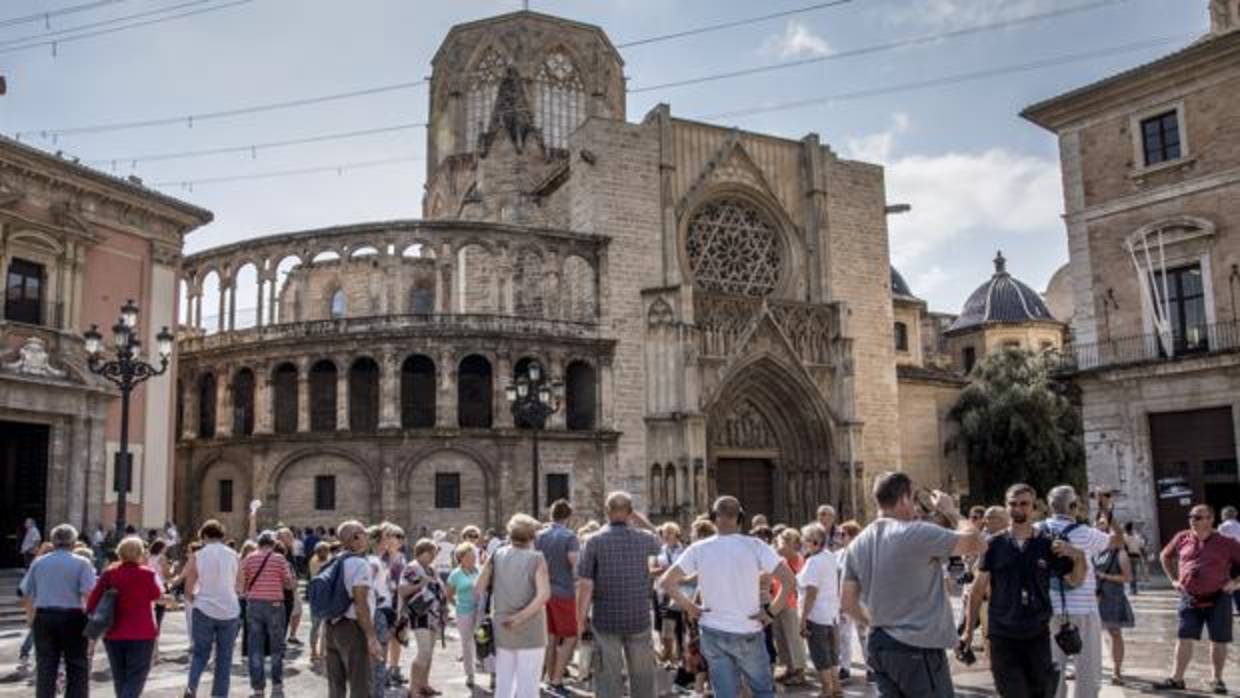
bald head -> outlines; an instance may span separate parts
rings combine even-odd
[[[632,498],[629,493],[622,491],[614,491],[608,495],[606,502],[606,506],[609,522],[618,523],[626,522],[632,515],[633,511]]]
[[[734,497],[725,495],[716,499],[712,507],[716,525],[721,533],[734,530],[738,527],[742,508],[739,501]]]

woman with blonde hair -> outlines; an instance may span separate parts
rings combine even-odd
[[[474,631],[477,624],[475,594],[475,583],[480,573],[477,566],[478,550],[472,542],[463,542],[458,545],[455,551],[457,565],[449,575],[446,588],[447,601],[456,609],[456,625],[462,646],[462,661],[467,679],[466,686],[472,689],[475,684],[475,648]]]
[[[119,560],[105,571],[89,596],[87,608],[88,613],[94,612],[105,592],[115,590],[114,620],[104,637],[104,641],[117,698],[137,698],[141,695],[151,666],[158,629],[155,621],[154,604],[162,595],[153,570],[141,564],[146,552],[144,542],[136,536],[130,536],[120,542],[116,550]]]
[[[516,514],[508,522],[509,545],[498,550],[491,556],[476,583],[476,596],[490,592],[495,635],[496,657],[496,698],[536,698],[540,695],[539,682],[547,641],[545,606],[550,597],[550,579],[545,557],[532,546],[540,524],[536,519],[524,514]]]

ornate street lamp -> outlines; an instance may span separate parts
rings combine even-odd
[[[121,309],[120,318],[112,328],[114,359],[106,360],[102,337],[96,324],[84,333],[85,347],[88,354],[88,365],[91,371],[115,384],[121,391],[122,403],[120,445],[115,458],[114,468],[117,497],[116,529],[119,535],[124,535],[127,497],[130,488],[131,464],[128,441],[130,402],[131,393],[138,384],[166,372],[173,349],[174,337],[165,325],[156,337],[159,360],[158,368],[142,359],[140,341],[137,336],[138,329],[139,309],[131,298]]]
[[[538,518],[541,507],[539,502],[540,474],[539,433],[546,425],[547,418],[559,410],[563,401],[564,387],[562,381],[550,379],[543,371],[538,361],[530,361],[523,375],[518,375],[514,382],[506,386],[505,395],[511,405],[514,422],[528,426],[532,432],[532,515]]]

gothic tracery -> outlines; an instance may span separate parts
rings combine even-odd
[[[779,235],[773,223],[757,207],[737,197],[723,197],[709,202],[696,211],[689,223],[686,242],[689,264],[697,286],[705,290],[736,295],[759,297],[771,294],[779,283],[783,262]]]

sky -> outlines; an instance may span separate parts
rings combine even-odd
[[[737,27],[621,49],[629,88],[627,119],[638,122],[656,104],[669,103],[673,114],[795,139],[814,132],[839,155],[885,165],[888,202],[910,204],[911,211],[890,218],[891,260],[933,311],[958,312],[968,294],[991,275],[994,254],[1001,249],[1013,274],[1039,291],[1068,258],[1056,138],[1017,115],[1030,104],[1171,52],[1208,30],[1207,0],[843,0],[831,6]],[[205,156],[145,161],[143,156],[235,147],[418,123],[428,116],[425,85],[294,108],[192,122],[181,117],[417,81],[430,75],[430,58],[451,25],[521,9],[521,0],[115,0],[100,7],[32,22],[7,21],[85,4],[93,0],[0,0],[0,73],[7,78],[7,94],[0,97],[0,132],[123,176],[136,173],[149,186],[215,212],[215,221],[187,237],[186,252],[266,235],[344,223],[420,216],[425,170],[425,129],[413,127],[339,140]],[[815,0],[530,0],[530,9],[600,25],[616,44],[818,4]],[[46,34],[140,14],[137,22],[191,11],[197,14],[79,40],[22,48],[58,37]],[[800,66],[685,86],[643,89],[690,78],[822,57]],[[113,131],[45,136],[42,131],[178,116],[173,124]],[[324,172],[237,181],[234,177],[315,168]],[[1034,21],[1012,20],[1074,8],[1085,8]],[[941,35],[1006,22],[995,28],[953,36]],[[240,288],[238,307],[247,308],[247,288]],[[351,169],[341,165],[395,161]]]

